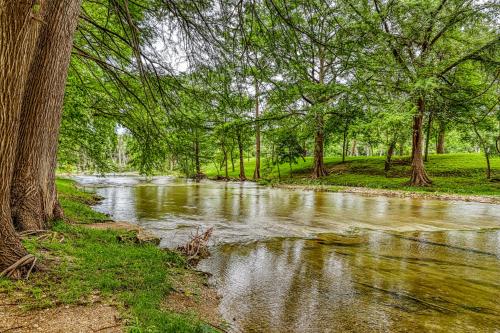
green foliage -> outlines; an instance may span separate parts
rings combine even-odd
[[[79,26],[67,89],[59,155],[59,170],[70,172],[105,172],[135,171],[145,175],[169,173],[197,177],[215,167],[217,175],[234,175],[233,167],[240,157],[254,157],[256,130],[260,132],[264,167],[270,169],[277,159],[293,165],[300,156],[299,145],[307,157],[312,157],[320,144],[316,137],[324,137],[324,151],[328,156],[385,155],[391,147],[408,154],[412,146],[413,130],[424,132],[427,153],[434,153],[438,135],[445,137],[445,152],[481,152],[488,157],[499,154],[500,130],[498,101],[499,83],[498,71],[499,57],[497,20],[498,10],[491,1],[480,3],[462,0],[446,1],[302,1],[249,2],[243,6],[234,1],[190,3],[182,2],[169,3],[144,0],[129,4],[129,9],[98,2],[84,2],[84,17]],[[174,59],[188,58],[187,70],[175,65]],[[424,117],[420,130],[413,127],[416,114]],[[252,165],[243,159],[249,176]]]
[[[56,183],[58,191],[58,197],[65,214],[65,217],[68,221],[82,223],[92,223],[107,220],[109,219],[109,217],[92,209],[89,205],[96,204],[100,198],[91,193],[83,191],[77,189],[74,181],[67,179],[57,179]]]
[[[290,167],[290,176],[292,172],[292,164],[296,164],[298,158],[302,158],[305,162],[305,150],[301,146],[296,136],[290,135],[289,133],[285,133],[281,132],[276,138],[276,153],[277,157],[273,164],[287,163]]]

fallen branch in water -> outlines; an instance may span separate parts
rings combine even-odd
[[[196,230],[196,232],[186,244],[177,248],[181,252],[188,257],[188,262],[197,261],[206,257],[209,256],[208,246],[208,242],[213,232],[213,226],[205,231],[206,232],[200,233],[199,226]]]

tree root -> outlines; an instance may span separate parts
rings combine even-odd
[[[26,266],[30,265],[27,271],[25,279],[29,279],[29,277],[36,264],[37,259],[33,254],[28,254],[20,259],[0,273],[0,277],[4,277],[11,278],[11,277],[18,278],[22,278],[22,273],[20,269]]]
[[[35,235],[41,234],[42,235],[36,237],[36,240],[40,241],[45,240],[51,238],[51,241],[55,241],[56,239],[59,235],[59,233],[48,230],[28,230],[30,231],[26,231],[18,233],[19,237],[23,239],[24,238]],[[59,236],[61,237],[57,240],[61,243],[65,240],[64,234]]]
[[[24,238],[28,236],[38,234],[51,232],[48,230],[27,230],[25,231],[19,232],[18,235],[22,238]]]

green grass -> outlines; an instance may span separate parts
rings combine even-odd
[[[312,158],[308,157],[305,161],[301,160],[294,164],[292,178],[288,164],[283,164],[279,166],[281,178],[279,179],[277,166],[267,166],[265,160],[261,163],[262,184],[277,183],[308,185],[352,186],[425,192],[465,194],[466,195],[500,195],[500,182],[487,180],[485,176],[485,162],[483,154],[464,154],[430,155],[429,160],[426,164],[426,169],[433,182],[432,186],[424,187],[409,187],[404,184],[408,181],[411,168],[408,157],[395,157],[392,169],[386,176],[384,169],[385,156],[363,157],[348,157],[345,163],[341,163],[341,157],[325,157],[325,164],[330,171],[329,175],[320,179],[310,179]],[[492,157],[491,162],[494,177],[500,177],[500,157]],[[248,179],[253,176],[255,159],[245,159],[245,169]],[[205,173],[210,177],[217,177],[217,170],[212,166],[206,166]],[[237,162],[234,171],[230,169],[229,176],[236,179],[239,174],[239,167]]]
[[[59,221],[53,225],[54,235],[45,240],[30,238],[24,241],[28,250],[38,256],[49,268],[48,272],[37,273],[28,280],[15,282],[0,278],[0,293],[20,294],[24,296],[20,302],[28,309],[50,307],[63,304],[85,304],[93,296],[97,295],[102,299],[117,305],[126,318],[128,332],[214,332],[211,327],[201,322],[194,316],[180,315],[162,310],[161,304],[172,290],[171,282],[175,277],[188,269],[184,257],[175,252],[162,250],[152,244],[138,244],[121,240],[119,236],[126,231],[93,230],[80,225]],[[90,208],[84,203],[94,200],[91,194],[78,191],[72,182],[67,180],[58,180],[59,194],[64,203],[65,213],[72,216],[74,222],[88,223],[95,216],[87,212]]]
[[[109,220],[109,217],[92,209],[90,205],[96,204],[101,199],[93,193],[77,190],[74,180],[66,179],[57,179],[56,183],[58,191],[58,195],[59,201],[64,210],[65,216],[68,221],[75,222],[81,224],[94,223],[96,222]]]

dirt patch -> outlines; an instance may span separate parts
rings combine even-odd
[[[157,245],[160,243],[160,239],[149,231],[137,225],[126,222],[120,221],[114,222],[116,221],[108,221],[110,222],[87,224],[82,224],[83,227],[100,230],[118,230],[130,232],[136,232],[136,241],[139,243],[153,243]]]
[[[220,301],[220,297],[214,289],[207,282],[206,276],[202,272],[193,271],[187,273],[179,272],[178,275],[174,276],[172,282],[174,290],[167,298],[162,305],[164,309],[168,311],[196,316],[201,320],[223,331],[226,325],[218,310],[218,306]]]
[[[302,185],[280,184],[273,184],[272,187],[294,190],[305,190],[325,192],[354,193],[369,196],[381,196],[405,198],[432,199],[437,200],[462,201],[471,202],[475,202],[495,204],[500,204],[500,196],[486,196],[466,195],[439,193],[435,193],[415,192],[398,190],[378,189],[359,187],[338,186],[316,185]]]
[[[95,304],[83,306],[60,306],[53,308],[38,310],[32,310],[28,312],[16,305],[10,304],[4,300],[0,302],[0,332],[18,333],[25,332],[62,333],[70,332],[81,333],[94,332],[111,333],[124,332],[124,328],[118,310],[113,306],[102,304]]]
[[[82,226],[94,229],[103,230],[117,230],[134,231],[138,231],[136,232],[143,230],[140,226],[126,222],[114,221],[107,221],[109,222],[100,223],[86,224],[82,225]]]

